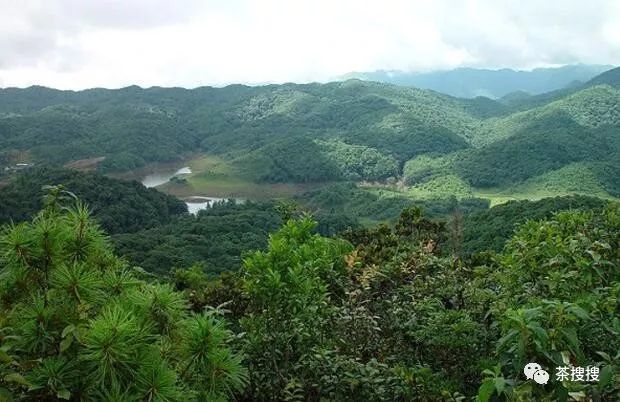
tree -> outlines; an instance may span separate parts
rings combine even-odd
[[[59,191],[54,191],[47,199],[47,207],[31,221],[3,228],[0,241],[0,395],[12,395],[16,399],[56,400],[61,399],[81,400],[86,399],[135,401],[222,400],[244,388],[248,371],[241,365],[241,357],[230,345],[232,337],[223,320],[212,313],[193,314],[188,309],[188,300],[169,285],[146,281],[113,254],[107,238],[91,219],[87,207],[78,201],[72,208],[62,205]]]

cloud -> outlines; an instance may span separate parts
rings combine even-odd
[[[367,71],[379,69],[421,70],[442,69],[460,66],[530,68],[539,66],[579,62],[614,64],[620,62],[620,7],[616,0],[509,1],[505,0],[383,0],[379,1],[327,0],[230,0],[224,1],[170,0],[0,0],[0,84],[20,86],[39,84],[63,88],[116,87],[134,84],[177,86],[222,85],[235,82],[245,83],[326,81],[351,71]]]
[[[126,1],[118,0],[96,1],[70,0],[0,0],[0,55],[0,68],[30,66],[51,63],[51,67],[65,66],[79,54],[83,53],[79,48],[77,39],[83,34],[98,30],[103,31],[112,29],[137,30],[161,27],[184,22],[202,8],[200,1],[183,1],[178,3],[164,0],[132,0]],[[57,61],[58,57],[66,60]]]

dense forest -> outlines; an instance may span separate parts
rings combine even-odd
[[[82,172],[66,169],[35,168],[14,175],[6,186],[0,187],[0,223],[17,222],[31,219],[42,207],[43,197],[46,193],[44,186],[63,186],[59,189],[67,197],[75,196],[87,203],[104,230],[110,234],[133,232],[168,222],[174,217],[188,212],[186,205],[178,199],[155,190],[145,188],[141,183],[117,180],[92,172]]]
[[[8,400],[60,400],[157,401],[196,400],[371,400],[375,401],[556,400],[579,399],[613,401],[620,395],[618,294],[620,287],[620,204],[573,199],[567,203],[595,209],[550,213],[549,205],[525,205],[525,211],[540,209],[547,218],[523,222],[499,253],[489,251],[462,258],[455,226],[428,218],[416,207],[405,209],[393,225],[354,229],[335,237],[322,237],[313,218],[283,206],[278,209],[285,221],[259,250],[247,253],[238,270],[210,279],[199,265],[174,270],[168,279],[143,273],[115,256],[113,248],[83,204],[49,188],[42,210],[32,220],[4,227],[0,239],[1,268],[0,287],[0,396]],[[555,381],[555,367],[596,366],[597,381]],[[523,378],[523,366],[537,361],[553,378],[544,386]],[[503,209],[508,216],[521,214],[512,204]]]
[[[458,98],[428,90],[357,80],[319,84],[208,87],[62,91],[42,87],[0,88],[0,401],[331,401],[618,401],[620,393],[620,67],[583,82],[543,94],[512,93],[500,98]],[[137,177],[155,167],[179,165],[188,171],[153,189],[120,177]],[[191,215],[183,200],[194,195],[227,198]],[[571,381],[556,379],[557,367],[588,367],[588,381]],[[546,385],[524,378],[523,366],[536,362],[551,375]]]
[[[273,203],[256,204],[251,202],[236,204],[232,201],[219,204],[200,212],[196,217],[190,215],[177,218],[166,224],[134,233],[120,234],[111,237],[117,253],[123,256],[132,264],[143,268],[151,272],[166,274],[173,268],[183,268],[198,264],[204,272],[215,273],[237,269],[241,263],[242,254],[247,251],[261,249],[266,246],[268,235],[281,225],[281,217]]]
[[[572,193],[570,183],[580,176],[601,197],[617,197],[620,192],[618,164],[620,149],[617,133],[620,125],[620,95],[617,68],[606,72],[585,83],[542,95],[494,100],[488,98],[460,99],[427,90],[354,80],[324,84],[290,84],[253,87],[233,85],[222,88],[203,87],[194,89],[129,87],[117,90],[95,89],[75,92],[36,87],[21,89],[9,88],[0,90],[0,161],[7,166],[22,162],[49,165],[61,165],[83,159],[97,160],[100,172],[125,171],[150,163],[174,161],[196,152],[226,160],[232,176],[256,183],[293,183],[347,181],[395,182],[401,179],[416,191],[449,191],[456,182],[466,192],[491,189],[537,193],[552,185],[555,189],[548,195]],[[420,158],[444,167],[421,177],[408,167],[418,164]]]
[[[176,198],[145,187],[138,183],[109,178],[93,172],[81,172],[73,170],[37,168],[13,176],[8,185],[0,189],[0,223],[29,221],[44,205],[47,193],[52,190],[65,200],[79,198],[88,204],[93,218],[110,235],[115,252],[130,264],[154,273],[169,276],[173,269],[197,266],[210,275],[237,270],[245,252],[266,247],[269,233],[274,231],[288,218],[304,213],[310,213],[317,222],[317,232],[325,236],[339,235],[349,230],[385,223],[395,223],[402,210],[413,207],[420,207],[427,216],[450,225],[457,219],[461,235],[461,252],[466,255],[485,250],[500,251],[513,232],[515,226],[529,219],[549,218],[552,213],[563,210],[594,210],[605,205],[606,201],[597,198],[580,196],[547,198],[539,201],[513,201],[490,208],[487,200],[475,198],[457,198],[458,191],[443,199],[417,200],[387,191],[371,192],[359,187],[352,182],[335,183],[299,195],[290,201],[237,202],[229,201],[219,202],[195,215],[188,214],[185,204]]]

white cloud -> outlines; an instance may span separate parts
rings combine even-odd
[[[38,84],[61,88],[116,87],[133,84],[173,86],[221,85],[234,82],[248,83],[325,81],[351,71],[366,71],[379,69],[426,70],[464,66],[529,68],[538,66],[579,62],[616,64],[620,62],[620,44],[618,32],[620,9],[616,0],[509,1],[505,0],[383,0],[377,1],[329,0],[258,0],[254,1],[144,0],[0,0],[0,86],[23,86]]]

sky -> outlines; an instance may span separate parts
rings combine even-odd
[[[205,85],[219,86],[234,83],[254,84],[292,82],[325,82],[350,72],[379,70],[428,71],[462,67],[527,69],[577,63],[619,65],[620,61],[620,0],[386,0],[374,1],[352,0],[5,0],[0,0],[0,87],[40,85],[64,89],[100,87],[116,88],[130,85],[195,87]]]

